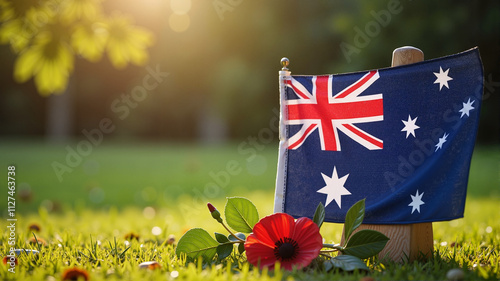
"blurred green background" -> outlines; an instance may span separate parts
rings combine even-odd
[[[185,202],[188,209],[207,199],[228,196],[245,196],[245,190],[261,190],[273,194],[277,152],[277,135],[273,128],[279,103],[277,73],[283,56],[290,58],[290,68],[293,74],[345,73],[390,66],[392,52],[395,48],[408,45],[420,48],[428,59],[449,55],[478,46],[484,63],[485,86],[477,149],[474,156],[469,195],[498,198],[500,191],[499,127],[500,57],[500,1],[344,1],[156,0],[14,1],[0,0],[0,60],[0,151],[2,166],[17,164],[19,198],[23,201],[23,210],[35,212],[40,206],[54,210],[76,205],[102,207],[118,205],[158,206]],[[36,57],[26,58],[29,48],[36,48],[55,38],[61,41],[46,50],[56,63],[46,76],[63,86],[51,89],[40,80],[44,71],[35,67]],[[25,43],[12,21],[21,14],[35,27]],[[53,37],[42,37],[48,29]],[[44,12],[54,19],[43,20]],[[37,7],[36,14],[29,7]]]

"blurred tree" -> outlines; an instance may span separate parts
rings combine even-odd
[[[38,91],[43,96],[62,93],[66,89],[70,75],[74,67],[74,56],[78,55],[92,62],[99,61],[105,51],[114,66],[119,69],[124,67],[129,63],[140,65],[147,61],[148,55],[145,49],[152,44],[152,34],[147,30],[133,25],[132,20],[126,16],[117,12],[109,16],[102,13],[101,0],[0,0],[0,43],[10,45],[17,58],[14,68],[14,79],[19,82],[24,82],[33,77]]]
[[[140,65],[145,63],[149,57],[146,48],[152,44],[153,34],[145,29],[134,25],[131,19],[125,15],[115,11],[110,15],[104,15],[102,8],[102,0],[0,0],[0,43],[10,45],[12,50],[17,56],[14,66],[14,78],[17,82],[21,83],[33,78],[37,89],[40,95],[62,94],[67,89],[71,74],[74,70],[75,56],[79,56],[91,62],[98,62],[105,52],[115,68],[122,69],[129,63]],[[49,132],[60,128],[67,127],[71,119],[71,100],[69,92],[64,98],[53,98],[47,103],[49,107],[47,123]]]

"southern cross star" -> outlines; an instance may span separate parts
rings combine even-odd
[[[316,192],[321,193],[328,195],[327,196],[325,207],[334,200],[335,200],[339,208],[341,208],[341,195],[352,195],[344,186],[349,174],[339,178],[335,167],[334,166],[332,177],[329,177],[322,173],[321,173],[325,182],[326,186],[325,186]]]
[[[468,103],[463,103],[463,108],[458,111],[462,113],[460,117],[461,118],[465,115],[469,116],[469,112],[475,108],[471,105],[476,101],[472,101],[471,103],[470,97],[467,102]]]
[[[407,139],[410,134],[414,136],[415,138],[415,130],[419,128],[421,128],[415,124],[418,117],[415,117],[413,120],[409,114],[408,121],[400,120],[404,123],[405,127],[400,131],[406,131],[406,137]]]
[[[421,194],[420,195],[418,189],[415,196],[410,194],[412,201],[408,206],[411,206],[412,208],[412,213],[411,211],[412,215],[415,210],[417,210],[420,214],[420,206],[424,204],[426,204],[421,200],[424,193],[424,192]]]
[[[443,70],[440,66],[440,72],[438,73],[434,72],[434,74],[437,78],[435,82],[433,83],[435,84],[439,83],[440,88],[438,89],[441,90],[443,86],[445,86],[449,89],[448,81],[452,80],[454,79],[448,76],[449,68],[445,71],[443,73]]]
[[[436,146],[436,150],[434,151],[440,150],[438,149],[442,149],[442,145],[447,141],[447,136],[448,138],[449,134],[444,133],[443,137],[439,138],[439,140],[437,144],[434,146]]]

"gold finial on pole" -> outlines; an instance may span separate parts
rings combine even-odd
[[[288,71],[289,69],[287,67],[289,64],[289,59],[285,57],[284,56],[281,60],[282,69],[280,70],[284,71]]]

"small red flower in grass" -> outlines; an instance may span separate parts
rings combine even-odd
[[[3,264],[5,265],[9,264],[9,266],[12,262],[16,265],[18,265],[18,261],[16,257],[14,256],[5,256],[3,259]]]
[[[47,244],[47,242],[42,238],[38,237],[37,236],[35,240],[35,237],[30,237],[27,241],[27,243],[32,245],[36,245],[38,241],[38,244],[42,246],[46,246]]]
[[[31,233],[32,231],[39,232],[41,231],[41,228],[39,224],[33,223],[29,225],[28,228],[28,229]]]
[[[175,240],[175,236],[172,234],[170,234],[167,241],[167,244],[171,245],[174,244]]]
[[[147,261],[149,262],[144,262],[140,264],[139,263],[139,268],[153,270],[162,268],[161,267],[161,266],[158,262],[154,261]]]
[[[310,218],[299,218],[296,222],[291,215],[283,213],[277,213],[263,218],[254,226],[253,231],[247,238],[245,244],[245,248],[248,261],[255,266],[262,268],[267,267],[272,270],[276,262],[279,261],[283,269],[290,270],[294,268],[300,269],[310,264],[311,261],[318,256],[323,245],[321,236],[319,232],[319,228]]]
[[[133,232],[129,232],[131,233],[127,233],[124,237],[124,239],[129,241],[134,240],[138,241],[140,237],[139,235]]]
[[[82,269],[80,269],[76,267],[72,268],[70,268],[65,270],[62,275],[62,279],[63,281],[70,280],[85,280],[85,281],[89,280],[89,276],[88,272]]]

